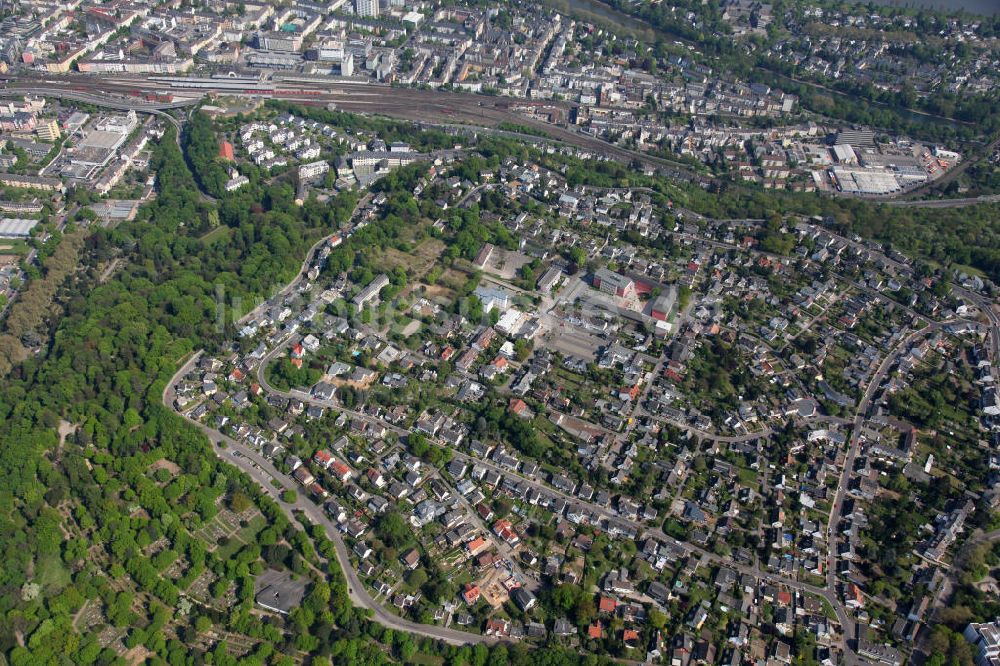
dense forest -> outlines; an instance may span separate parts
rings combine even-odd
[[[922,140],[952,143],[956,141],[972,141],[982,136],[994,134],[1000,127],[997,115],[993,111],[998,100],[988,95],[958,95],[951,93],[941,93],[924,97],[914,97],[901,93],[880,90],[871,85],[859,85],[848,82],[828,82],[831,88],[825,91],[821,85],[796,79],[795,70],[784,63],[761,59],[757,67],[747,73],[750,80],[772,86],[785,92],[798,96],[800,104],[805,110],[851,123],[876,127],[886,131],[905,134]]]
[[[186,127],[184,137],[184,154],[192,171],[202,188],[213,196],[222,196],[225,191],[225,184],[229,177],[223,161],[220,156],[219,141],[213,128],[212,122],[208,115],[201,112],[196,112]]]
[[[222,341],[225,327],[218,327],[216,285],[224,285],[229,295],[249,300],[293,275],[309,243],[345,220],[353,205],[295,207],[285,186],[234,197],[216,209],[202,201],[170,130],[154,154],[160,194],[135,221],[112,230],[96,229],[81,243],[71,236],[64,252],[82,251],[83,264],[95,265],[117,255],[127,258],[126,268],[103,285],[70,282],[64,310],[48,353],[25,360],[3,383],[0,398],[0,548],[6,565],[0,569],[0,648],[15,663],[44,663],[60,656],[75,663],[114,662],[93,636],[77,637],[69,620],[89,599],[104,606],[113,623],[133,627],[129,638],[163,656],[189,653],[186,647],[164,639],[163,625],[172,615],[182,581],[175,584],[157,575],[165,561],[151,561],[141,556],[141,545],[162,534],[171,540],[171,552],[186,553],[195,569],[205,566],[220,569],[259,559],[259,547],[224,563],[206,555],[186,530],[211,517],[217,496],[239,490],[254,497],[277,533],[289,531],[286,519],[245,480],[216,461],[207,441],[162,406],[159,397],[167,378],[190,348]],[[185,472],[162,490],[145,473],[150,463],[162,458],[174,461]],[[146,617],[138,617],[114,580],[127,577],[153,602]],[[224,241],[204,244],[198,236],[219,223],[230,231]],[[55,252],[46,276],[67,278],[66,258]],[[249,570],[227,572],[243,582],[240,595],[245,600]],[[25,315],[19,327],[36,326],[34,316]],[[68,524],[75,538],[65,539],[60,524]],[[129,517],[140,506],[146,518]],[[232,621],[248,623],[246,611]]]
[[[58,244],[53,253],[42,261],[41,270],[30,282],[12,304],[4,322],[4,332],[0,337],[0,378],[9,373],[14,366],[28,356],[27,344],[36,345],[44,342],[46,319],[51,313],[57,291],[77,268],[85,233],[77,229],[69,228],[63,238],[57,240]]]

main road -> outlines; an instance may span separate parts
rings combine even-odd
[[[349,551],[336,525],[305,493],[298,492],[294,503],[288,503],[275,496],[276,501],[294,524],[299,524],[295,512],[299,512],[312,522],[323,526],[334,545],[338,562],[347,582],[349,597],[353,605],[370,611],[374,620],[387,628],[442,641],[454,645],[461,645],[496,642],[493,638],[449,628],[416,623],[397,616],[379,604],[370,594],[351,564]],[[214,451],[220,459],[239,468],[260,485],[263,491],[273,496],[277,495],[273,482],[288,490],[302,490],[295,481],[275,468],[272,463],[252,449],[208,426],[181,414],[186,421],[201,431],[212,442]],[[176,373],[165,388],[162,397],[164,405],[173,410],[176,384],[192,369],[201,355],[199,350]]]
[[[836,579],[839,556],[836,546],[835,531],[840,522],[848,485],[852,476],[856,458],[860,448],[860,430],[868,410],[888,372],[902,354],[917,339],[944,327],[949,322],[934,322],[903,337],[885,356],[869,383],[856,411],[844,463],[841,471],[828,518],[826,589],[833,592],[836,588]],[[856,625],[850,620],[850,634],[856,637]],[[839,600],[835,608],[839,607]]]

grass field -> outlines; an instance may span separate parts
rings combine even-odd
[[[453,290],[459,290],[464,286],[470,275],[454,268],[449,268],[443,272],[438,281],[437,284],[443,287]]]
[[[739,467],[741,468],[737,468],[737,473],[741,483],[745,485],[754,485],[757,483],[758,475],[753,469]]]
[[[227,237],[231,234],[232,229],[227,226],[219,226],[200,237],[199,240],[202,244],[207,245]]]
[[[26,255],[31,249],[27,242],[23,240],[7,239],[0,239],[0,254]]]
[[[249,521],[247,526],[241,529],[237,532],[237,536],[244,541],[249,542],[266,526],[267,522],[263,515],[257,514]]]
[[[951,266],[952,269],[963,272],[971,276],[977,276],[982,278],[986,277],[986,273],[983,271],[975,267],[956,263]]]
[[[380,253],[375,262],[386,269],[404,268],[412,274],[420,278],[427,274],[445,249],[445,244],[438,239],[430,238],[425,240],[412,251],[408,253],[399,251],[394,248],[389,248]]]
[[[60,590],[70,583],[71,580],[69,572],[64,565],[60,557],[56,555],[44,555],[38,558],[35,568],[36,578],[35,582],[42,586],[42,589],[49,593]]]

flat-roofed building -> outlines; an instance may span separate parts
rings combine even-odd
[[[306,582],[302,580],[293,580],[289,573],[268,569],[259,575],[255,581],[255,600],[257,604],[268,610],[282,614],[287,615],[301,604],[306,592]]]
[[[663,322],[668,319],[676,306],[677,300],[677,289],[671,285],[670,287],[662,291],[653,302],[650,314],[653,318]]]
[[[39,121],[41,122],[36,126],[36,131],[40,139],[44,141],[54,141],[60,138],[61,134],[58,122],[53,119]]]
[[[375,278],[352,299],[352,301],[360,312],[364,306],[378,296],[379,292],[391,283],[386,274],[381,274]]]
[[[380,9],[378,0],[355,0],[355,13],[360,17],[378,18]]]
[[[0,220],[0,238],[28,238],[33,228],[38,225],[39,220],[29,219],[4,218]]]
[[[90,117],[89,114],[83,112],[75,111],[63,122],[63,128],[67,131],[72,133],[81,129],[88,121]]]
[[[975,661],[977,666],[1000,666],[1000,621],[985,623],[970,623],[962,633],[966,640],[971,643],[976,652]]]
[[[844,144],[836,144],[832,149],[835,160],[841,164],[858,164],[858,159],[856,153],[850,145]]]
[[[319,176],[324,175],[329,171],[329,164],[325,161],[322,160],[301,165],[298,170],[298,176],[300,180],[310,180]]]
[[[625,297],[629,296],[635,293],[635,285],[633,280],[602,267],[595,272],[593,283],[594,287],[605,293],[613,294],[618,296]]]

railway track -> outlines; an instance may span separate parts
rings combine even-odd
[[[315,82],[300,80],[275,80],[254,88],[245,82],[235,84],[227,80],[198,80],[198,86],[157,80],[157,77],[120,77],[112,78],[78,74],[66,74],[57,81],[28,74],[6,77],[6,89],[18,93],[37,92],[40,85],[54,94],[61,93],[68,97],[73,93],[89,96],[84,100],[94,103],[110,94],[123,97],[107,106],[124,105],[141,110],[143,106],[160,110],[193,103],[208,94],[274,98],[307,103],[334,103],[343,110],[381,114],[413,121],[465,122],[493,127],[503,122],[512,122],[543,131],[553,140],[580,148],[599,156],[625,163],[637,162],[649,167],[668,170],[670,176],[700,183],[711,183],[712,177],[692,170],[685,165],[618,146],[602,139],[523,115],[511,109],[511,105],[560,108],[565,111],[571,107],[567,103],[514,100],[447,91],[404,88],[342,80]],[[165,88],[188,98],[171,104],[142,104],[135,94],[162,93]]]
[[[574,105],[564,102],[501,98],[450,91],[395,87],[369,82],[344,79],[312,80],[306,77],[278,76],[272,79],[200,79],[185,77],[122,76],[113,78],[78,73],[61,75],[57,81],[32,72],[0,78],[0,94],[39,93],[57,95],[114,108],[162,114],[166,110],[195,104],[207,95],[228,95],[286,100],[306,104],[333,104],[346,111],[379,114],[415,122],[448,125],[466,124],[472,130],[479,128],[494,130],[503,122],[513,123],[537,130],[551,143],[573,146],[597,157],[656,169],[666,177],[705,186],[718,181],[716,177],[678,162],[629,149],[560,124],[547,122],[515,111],[513,107],[553,108],[567,113]],[[992,196],[961,200],[913,199],[914,191],[902,197],[881,202],[912,207],[945,208],[995,202]],[[167,89],[176,97],[173,102],[155,101]],[[744,188],[741,183],[728,182],[731,188]]]

